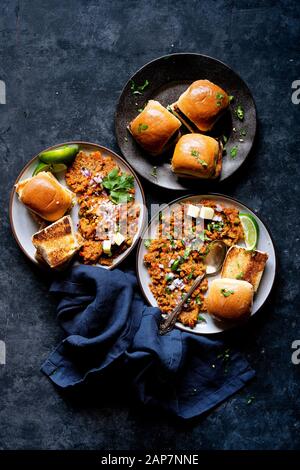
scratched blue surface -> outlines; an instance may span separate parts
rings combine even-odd
[[[296,1],[169,1],[144,0],[132,1],[72,1],[2,0],[0,8],[0,79],[6,83],[6,104],[0,104],[1,225],[0,236],[2,251],[0,261],[0,339],[6,343],[6,365],[0,365],[0,449],[164,449],[291,449],[300,447],[299,367],[291,363],[292,341],[300,339],[299,284],[299,154],[300,140],[299,127],[300,107],[291,103],[292,82],[300,78],[300,8]],[[259,212],[270,227],[279,255],[279,270],[276,287],[270,301],[244,332],[236,334],[236,343],[241,344],[258,377],[245,389],[205,417],[188,424],[179,423],[162,414],[138,408],[118,388],[112,396],[97,395],[86,407],[78,398],[61,396],[39,371],[40,365],[62,336],[55,319],[55,301],[47,292],[49,279],[30,264],[19,250],[11,235],[8,217],[9,193],[16,176],[28,159],[47,146],[67,140],[78,139],[98,142],[118,151],[114,135],[113,117],[116,103],[123,85],[131,74],[149,60],[168,53],[186,51],[203,53],[221,59],[236,70],[251,88],[257,105],[259,120],[259,135],[254,155],[237,178],[222,185],[219,191],[236,197]],[[167,202],[175,198],[177,194],[157,190],[146,184],[148,202]],[[134,254],[126,265],[134,266]],[[247,404],[249,397],[254,397],[252,404]]]

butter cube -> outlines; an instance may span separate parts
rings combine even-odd
[[[213,219],[214,215],[214,209],[213,209],[209,207],[202,206],[200,212],[200,218],[205,219]]]
[[[120,232],[117,232],[114,236],[114,243],[119,246],[124,242],[125,238]]]
[[[199,217],[200,209],[200,208],[194,205],[188,205],[187,215],[190,217],[195,218]]]
[[[105,254],[109,254],[110,256],[111,252],[111,241],[109,240],[104,240],[102,244],[103,251]]]

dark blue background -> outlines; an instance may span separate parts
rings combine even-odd
[[[7,84],[7,105],[0,105],[1,216],[0,237],[2,246],[0,262],[0,338],[7,343],[7,366],[0,366],[0,448],[87,449],[259,449],[300,448],[299,366],[291,364],[291,342],[299,337],[299,148],[300,142],[299,123],[300,107],[291,103],[291,83],[300,77],[300,9],[297,1],[171,1],[139,0],[135,1],[35,0],[0,0],[0,78]],[[40,365],[62,336],[55,319],[55,301],[47,292],[49,280],[28,262],[18,248],[10,232],[8,213],[9,193],[16,177],[25,163],[43,148],[63,141],[78,139],[101,143],[118,151],[114,136],[114,111],[122,87],[132,73],[148,61],[167,53],[189,51],[211,55],[227,63],[242,76],[252,91],[258,108],[259,132],[257,147],[249,162],[234,180],[221,185],[220,192],[235,196],[263,216],[272,232],[279,255],[279,269],[276,287],[270,302],[250,324],[241,339],[250,362],[257,371],[257,377],[250,385],[207,416],[190,424],[179,423],[160,413],[148,412],[127,403],[120,383],[113,398],[100,398],[87,404],[59,395],[39,370]],[[175,198],[176,194],[145,185],[149,201],[167,202]],[[248,396],[256,398],[247,406]]]

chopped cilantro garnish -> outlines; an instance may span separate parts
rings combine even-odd
[[[202,165],[204,167],[208,166],[207,162],[201,158],[200,157],[200,152],[196,149],[192,149],[191,151],[191,155],[196,159],[198,163]]]
[[[236,146],[232,147],[230,151],[230,155],[232,159],[236,158],[236,157],[238,153],[238,148],[239,147]]]
[[[216,102],[217,106],[221,106],[223,98],[224,98],[224,95],[222,93],[218,92],[216,93],[217,103]]]
[[[230,358],[230,349],[228,348],[223,352],[218,355],[217,358],[218,359],[222,360],[222,361],[224,368],[224,373],[226,374],[228,371],[228,365]]]
[[[237,274],[236,279],[238,280],[243,279],[244,275],[244,272],[241,271],[241,272]]]
[[[204,241],[208,241],[210,240],[209,236],[208,238],[205,232],[205,230],[204,230],[198,234],[198,236],[200,239],[200,240],[204,242]]]
[[[252,396],[248,398],[246,403],[248,404],[246,405],[250,405],[255,399],[255,398],[256,397]]]
[[[144,246],[147,248],[149,248],[151,243],[151,241],[152,240],[148,239],[144,241]]]
[[[141,132],[146,130],[148,129],[148,125],[146,124],[140,123],[138,126],[138,133],[142,133]]]
[[[215,231],[221,232],[223,230],[224,224],[221,220],[220,222],[212,222],[207,225],[207,228],[210,232]]]
[[[203,322],[207,323],[206,319],[200,314],[199,313],[197,320],[198,318],[198,322]]]
[[[235,113],[238,119],[242,121],[244,120],[244,110],[242,106],[240,105],[239,104],[235,110]]]
[[[176,271],[179,270],[180,265],[182,262],[182,258],[178,258],[172,263],[171,268],[172,271]]]
[[[147,80],[145,80],[144,84],[139,86],[135,84],[135,83],[132,79],[131,81],[131,90],[133,95],[141,95],[142,93],[149,84],[149,81]]]
[[[151,174],[151,176],[154,176],[152,177],[157,178],[157,168],[155,165],[152,169]]]
[[[225,288],[222,288],[220,291],[223,296],[225,297],[229,297],[229,296],[234,294],[234,292],[235,291],[231,290]]]
[[[168,104],[166,107],[167,110],[174,115],[175,115],[171,106]]]

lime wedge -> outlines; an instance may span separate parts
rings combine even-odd
[[[34,170],[32,174],[32,176],[34,176],[43,171],[49,171],[51,166],[52,165],[47,164],[43,162],[39,162]]]
[[[49,164],[56,163],[68,163],[72,161],[78,152],[80,147],[76,144],[70,144],[64,146],[58,147],[54,149],[42,152],[39,155],[39,159],[45,163]]]
[[[248,250],[252,250],[256,249],[258,243],[259,233],[259,227],[255,218],[251,214],[241,213],[240,212],[239,217],[244,230],[246,247]]]
[[[57,173],[59,173],[63,171],[67,170],[67,166],[65,164],[59,163],[57,164],[55,164],[51,165],[51,171],[56,174]]]

